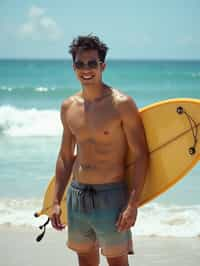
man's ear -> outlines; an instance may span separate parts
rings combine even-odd
[[[102,71],[104,71],[106,67],[106,63],[102,63],[101,65]]]

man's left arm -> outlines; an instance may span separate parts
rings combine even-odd
[[[120,216],[118,220],[117,225],[119,231],[123,231],[127,230],[134,225],[136,220],[137,214],[137,209],[139,205],[139,199],[144,185],[145,179],[146,174],[149,162],[149,152],[144,129],[142,121],[136,105],[131,97],[124,96],[124,98],[119,105],[119,109],[122,121],[122,125],[126,136],[129,148],[134,152],[135,160],[134,172],[133,181],[133,188],[130,194],[127,206],[126,208]]]

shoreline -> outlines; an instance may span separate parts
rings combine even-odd
[[[15,227],[7,225],[0,225],[0,234],[1,264],[5,266],[41,266],[45,265],[52,266],[74,266],[78,265],[76,253],[66,247],[67,231],[57,232],[51,228],[47,228],[47,232],[41,242],[36,242],[36,237],[40,234],[40,230],[37,228],[26,226],[17,226]],[[173,266],[177,265],[186,266],[197,266],[200,260],[200,236],[194,238],[178,237],[163,237],[153,236],[149,237],[139,236],[133,236],[133,240],[135,255],[129,257],[129,262],[130,266],[135,265],[146,265],[151,266],[155,265],[164,266]],[[105,257],[101,256],[101,261],[100,266],[107,266]]]

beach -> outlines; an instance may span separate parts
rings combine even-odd
[[[69,60],[22,60],[0,60],[0,183],[0,245],[1,251],[0,266],[34,266],[45,265],[52,266],[77,265],[77,259],[75,253],[66,248],[66,232],[57,232],[52,230],[50,226],[46,227],[48,232],[40,244],[35,241],[36,236],[41,233],[38,227],[46,221],[46,217],[35,218],[33,214],[41,209],[43,196],[49,181],[55,172],[55,166],[62,136],[62,127],[60,119],[60,107],[63,100],[78,92],[80,85],[75,77]],[[134,230],[134,236],[135,255],[130,257],[130,265],[147,265],[194,266],[199,265],[200,253],[200,164],[197,164],[185,177],[168,191],[146,205],[139,210],[137,221]],[[108,60],[108,67],[104,74],[105,83],[119,89],[133,98],[139,108],[161,101],[174,98],[194,98],[199,99],[200,77],[200,61],[136,60]],[[101,258],[101,266],[105,265],[105,257]]]
[[[24,227],[20,226],[15,228],[8,225],[0,226],[0,241],[1,259],[0,266],[41,266],[45,265],[52,266],[73,266],[78,265],[76,253],[67,248],[65,244],[67,232],[57,232],[49,228],[44,238],[39,244],[35,239],[39,232],[38,228]],[[148,237],[136,236],[134,239],[134,245],[135,255],[129,256],[129,262],[130,266],[135,265],[141,266],[146,265],[151,266],[155,265],[164,266],[173,266],[177,265],[186,266],[195,266],[199,265],[200,257],[200,236],[192,238],[154,237]],[[101,266],[107,265],[105,257],[101,256]]]
[[[0,27],[1,31],[0,54],[0,266],[78,266],[78,258],[76,253],[67,247],[68,229],[59,232],[54,229],[43,211],[52,209],[45,200],[52,177],[58,176],[58,164],[64,130],[63,126],[68,128],[75,141],[79,170],[73,172],[75,180],[80,175],[80,181],[85,183],[89,182],[92,171],[99,173],[99,181],[91,180],[92,183],[105,183],[125,176],[137,191],[137,172],[142,172],[139,154],[136,143],[141,137],[134,128],[138,120],[134,115],[135,104],[143,122],[149,150],[150,166],[145,177],[145,184],[136,219],[132,228],[134,255],[129,255],[129,266],[200,266],[200,108],[200,79],[200,37],[199,33],[200,15],[200,0],[182,1],[178,0],[164,1],[88,1],[62,1],[0,1]],[[91,213],[97,222],[90,224],[91,230],[84,228],[85,237],[98,238],[107,245],[104,235],[110,238],[110,244],[119,244],[114,235],[106,225],[111,219],[110,202],[107,194],[101,204],[96,204],[97,192],[89,186],[86,190],[88,197],[81,194],[81,200],[77,200],[78,205],[86,207],[87,203],[91,203],[94,209],[102,206],[102,214]],[[72,229],[74,240],[83,244],[79,228],[84,227],[81,223]],[[75,102],[66,111],[64,121],[61,113],[69,98]],[[42,234],[41,226],[46,223],[46,233],[40,243],[35,240]],[[124,153],[126,145],[134,154],[130,161]],[[101,255],[100,266],[108,265],[105,257]],[[135,103],[129,109],[129,100],[124,104],[126,97],[121,95],[125,95]],[[116,196],[115,205],[122,211],[118,203],[122,196]],[[115,175],[106,179],[109,173],[101,174],[106,169]],[[67,202],[70,197],[63,197],[63,207]],[[150,192],[158,188],[155,198]],[[130,195],[137,201],[137,192]],[[112,157],[113,165],[105,160]],[[95,227],[96,223],[106,230]],[[79,204],[84,198],[86,204]],[[120,169],[120,173],[115,173],[115,169]]]

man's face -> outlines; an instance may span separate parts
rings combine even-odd
[[[73,65],[74,70],[78,78],[82,85],[88,85],[95,86],[95,84],[99,84],[100,81],[101,83],[102,76],[102,72],[105,68],[105,63],[100,62],[100,61],[97,50],[89,50],[85,51],[81,51],[76,54],[76,57],[74,62]]]

